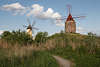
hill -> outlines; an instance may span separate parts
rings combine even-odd
[[[19,30],[20,31],[14,31],[12,32],[6,31],[1,35],[0,44],[0,67],[28,67],[26,66],[33,67],[59,67],[59,66],[55,60],[52,56],[53,55],[61,56],[62,57],[66,59],[68,59],[74,63],[74,67],[100,67],[100,37],[99,37],[92,33],[88,33],[88,35],[85,35],[73,33],[62,33],[64,32],[53,34],[55,35],[48,36],[48,33],[46,32],[41,32],[37,33],[35,40],[31,39],[33,38],[31,37],[24,32]]]

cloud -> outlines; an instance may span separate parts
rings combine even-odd
[[[64,25],[61,20],[56,20],[57,18],[61,18],[61,15],[57,12],[53,12],[55,11],[51,8],[48,8],[48,9],[44,11],[44,7],[39,5],[40,4],[34,4],[33,3],[32,8],[28,14],[26,15],[29,16],[33,16],[39,19],[46,20],[51,20],[58,26],[64,26]]]
[[[65,26],[65,22],[64,24],[62,20],[55,20],[56,27],[57,26],[64,27]]]
[[[55,11],[51,8],[48,8],[48,10],[44,12],[43,13],[41,18],[45,18],[50,19],[48,18],[53,19],[60,18],[62,16],[57,12],[53,12]]]
[[[7,4],[0,7],[0,10],[9,11],[14,13],[14,15],[18,14],[22,14],[26,13],[26,7],[23,6],[19,3],[14,3],[12,4]]]
[[[20,14],[21,15],[25,15],[29,17],[30,16],[36,17],[37,19],[48,20],[55,22],[56,22],[56,25],[58,26],[62,26],[65,24],[61,23],[61,21],[56,21],[57,18],[61,18],[61,14],[57,12],[56,12],[51,8],[47,8],[47,10],[44,10],[44,6],[42,6],[38,4],[34,4],[30,7],[26,7],[21,5],[21,4],[17,2],[18,3],[7,4],[0,7],[0,10],[12,12],[14,16],[15,15]]]
[[[33,5],[32,6],[32,10],[30,10],[30,12],[26,15],[29,16],[34,16],[39,19],[46,19],[44,20],[49,19],[55,19],[61,17],[61,15],[57,12],[53,12],[55,11],[51,8],[49,8],[45,11],[44,12],[44,7],[39,5],[40,4],[35,4]]]
[[[33,4],[35,5],[32,5],[32,9],[30,11],[27,15],[28,16],[33,16],[31,15],[36,16],[37,16],[41,14],[43,11],[43,9],[44,7],[37,4]]]
[[[0,35],[5,31],[1,30],[0,30]]]
[[[34,4],[30,7],[25,7],[21,5],[21,4],[17,2],[18,3],[7,4],[0,7],[0,10],[13,12],[15,14],[13,15],[21,14],[25,14],[25,12],[27,16],[34,16],[39,19],[54,19],[62,17],[61,16],[58,12],[53,12],[55,11],[51,8],[49,8],[45,11],[44,12],[44,7],[39,5],[40,4]]]

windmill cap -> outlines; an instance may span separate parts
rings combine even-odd
[[[30,24],[27,28],[27,29],[31,29],[32,31],[32,28]]]
[[[74,21],[74,20],[71,14],[69,14],[67,20],[68,21]]]

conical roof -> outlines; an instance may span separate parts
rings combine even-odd
[[[66,21],[74,21],[74,20],[71,14],[69,13],[68,17]]]
[[[27,28],[27,29],[31,29],[32,31],[32,28],[30,24]]]

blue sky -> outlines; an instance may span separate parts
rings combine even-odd
[[[35,32],[44,31],[42,32],[46,31],[50,34],[56,33],[57,32],[61,32],[59,31],[64,30],[64,21],[60,21],[58,24],[57,21],[55,19],[59,17],[63,17],[66,16],[67,18],[68,14],[68,10],[66,5],[69,4],[72,6],[71,12],[73,16],[86,16],[85,18],[79,19],[75,19],[75,20],[77,24],[77,32],[82,33],[93,32],[99,35],[100,33],[100,12],[99,14],[100,10],[100,0],[0,0],[0,32],[7,30],[9,30],[9,31],[21,29],[21,30],[25,30],[27,29],[23,28],[23,25],[27,25],[28,24],[27,19],[28,18],[29,18],[31,22],[36,21],[36,23],[35,27],[39,28],[39,30],[34,32],[36,33],[35,34],[37,33]],[[35,10],[37,10],[38,13],[37,14]]]

